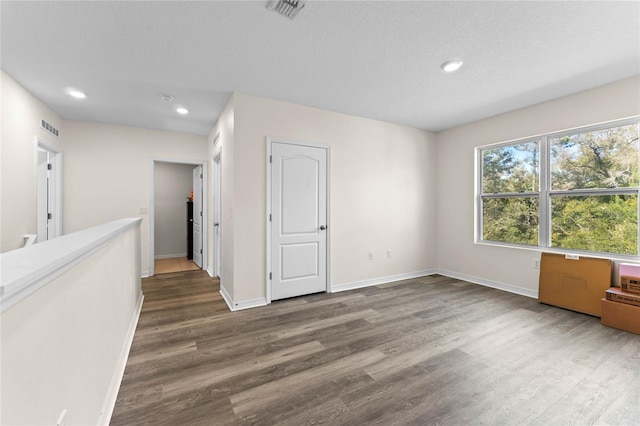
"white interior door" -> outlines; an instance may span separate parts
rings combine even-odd
[[[37,223],[37,242],[42,242],[49,239],[49,235],[48,226],[50,210],[49,209],[49,172],[48,168],[49,160],[49,152],[45,150],[39,149],[37,151],[37,172],[36,177],[37,205],[36,209]]]
[[[56,237],[61,235],[61,220],[62,216],[61,195],[61,175],[62,153],[51,148],[42,141],[36,138],[36,146],[35,150],[36,158],[36,231],[37,237],[36,242],[42,242]]]
[[[327,149],[316,147],[273,142],[271,146],[271,193],[272,197],[271,240],[271,299],[274,300],[325,291],[327,290]]]
[[[221,189],[221,153],[219,153],[214,157],[213,166],[213,245],[213,275],[220,277],[221,273]]]
[[[193,199],[193,262],[201,268],[202,268],[202,248],[203,244],[202,233],[202,222],[203,218],[202,213],[202,166],[198,166],[193,169],[193,190],[194,194]]]

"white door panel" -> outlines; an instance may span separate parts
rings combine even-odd
[[[61,174],[60,170],[61,162],[61,152],[56,151],[48,147],[41,141],[37,139],[36,155],[37,160],[36,179],[36,222],[37,242],[42,242],[56,237],[61,234],[60,223],[62,215],[60,186],[61,184]]]
[[[280,165],[281,171],[281,231],[283,235],[294,235],[304,233],[316,233],[319,225],[318,210],[319,212],[317,190],[319,183],[318,161],[307,157],[295,157],[291,158],[282,158]]]
[[[50,194],[49,193],[49,174],[48,169],[49,159],[49,155],[48,151],[37,149],[37,156],[38,161],[37,170],[37,179],[36,183],[37,193],[37,242],[42,242],[49,239],[48,225],[49,203]]]
[[[282,280],[287,280],[314,277],[319,275],[319,242],[311,242],[309,243],[289,244],[281,246],[281,274]]]
[[[221,169],[221,153],[218,153],[218,155],[214,157],[213,162],[213,236],[213,275],[220,277],[221,275],[221,223]]]
[[[198,267],[202,268],[202,166],[198,166],[193,169],[193,190],[194,194],[193,199],[193,261]]]
[[[327,287],[327,234],[326,230],[327,216],[327,150],[322,148],[273,142],[272,146],[271,187],[272,198],[271,245],[272,260],[271,299],[274,300],[325,291]]]

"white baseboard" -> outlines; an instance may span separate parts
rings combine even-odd
[[[451,271],[439,269],[437,273],[448,277],[470,282],[476,284],[501,290],[533,298],[538,299],[538,291],[526,289],[499,282],[488,280]]]
[[[335,285],[331,287],[330,292],[340,292],[403,280],[417,278],[437,274],[485,286],[537,299],[539,295],[537,291],[517,287],[503,283],[497,282],[442,269],[431,268],[423,270],[371,279]],[[253,308],[267,305],[266,298],[260,298],[236,302],[232,299],[224,287],[220,286],[220,293],[231,311],[235,311]],[[213,275],[209,270],[209,275]]]
[[[234,302],[233,305],[232,311],[236,311],[253,308],[265,306],[267,305],[266,298],[257,298],[255,299],[246,300],[244,301]]]
[[[331,287],[331,292],[338,292],[373,286],[386,283],[430,275],[437,273],[436,269],[427,269],[423,270],[377,278],[359,281],[348,283],[338,284]]]
[[[142,278],[146,278],[150,276],[150,271],[148,270],[144,270],[146,271],[141,271],[141,276]]]
[[[220,289],[219,291],[223,299],[227,305],[230,310],[233,311],[233,303],[232,299],[226,290],[222,285],[220,285]]]
[[[112,416],[120,386],[125,370],[129,354],[139,319],[144,299],[144,295],[141,293],[135,310],[122,348],[111,381],[97,424],[100,425],[109,425]]]
[[[176,254],[156,255],[155,254],[154,259],[159,259],[178,258],[185,258],[187,257],[187,253],[178,253]]]
[[[236,302],[230,297],[225,288],[221,286],[220,289],[220,293],[226,303],[228,307],[231,311],[236,311],[258,307],[264,306],[268,305],[265,298],[259,298],[248,300]]]

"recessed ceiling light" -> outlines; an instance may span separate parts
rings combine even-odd
[[[446,62],[441,65],[442,70],[449,73],[453,72],[457,70],[462,66],[463,62],[463,61],[458,59],[454,59]]]
[[[188,114],[189,111],[186,108],[182,107],[177,107],[176,110],[176,112],[182,115],[184,115]]]
[[[86,94],[76,89],[72,88],[67,88],[65,91],[68,95],[73,97],[77,99],[82,99],[86,98]]]

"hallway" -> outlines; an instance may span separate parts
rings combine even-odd
[[[183,272],[195,270],[199,270],[198,266],[190,259],[184,258],[170,258],[166,259],[155,259],[155,274],[162,274],[179,272]]]

